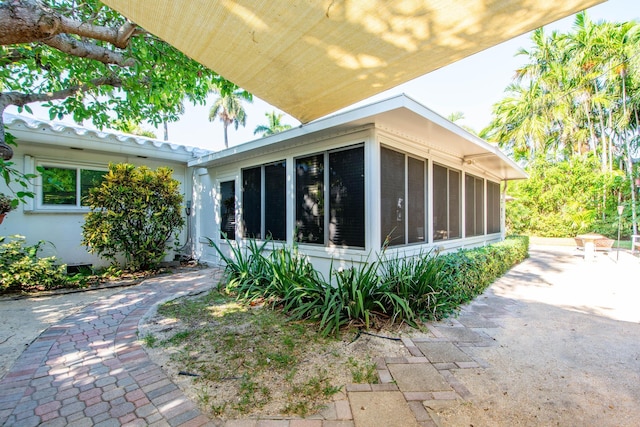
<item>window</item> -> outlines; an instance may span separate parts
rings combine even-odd
[[[364,146],[359,147],[337,150],[296,159],[296,240],[301,243],[330,244],[345,247],[365,247],[364,168]],[[325,200],[329,203],[325,210]]]
[[[475,236],[484,234],[484,211],[485,207],[484,200],[484,180],[467,174],[465,177],[465,236]]]
[[[310,243],[324,244],[324,154],[318,154],[312,156],[301,158],[296,160],[296,214],[297,242]]]
[[[281,161],[275,163],[246,169],[242,171],[243,186],[242,190],[243,212],[243,236],[247,238],[259,239],[270,238],[281,241],[286,240],[286,161]],[[264,189],[262,184],[264,181]]]
[[[408,178],[407,182],[408,194],[407,206],[408,236],[408,243],[425,242],[425,221],[426,205],[425,190],[426,186],[425,165],[426,161],[408,157]]]
[[[364,247],[365,226],[364,171],[364,147],[356,148],[329,153],[329,166],[330,186],[329,209],[330,213],[329,224],[329,239],[332,244],[340,246]]]
[[[496,233],[501,232],[500,207],[500,184],[488,181],[487,182],[487,234]]]
[[[381,190],[380,194],[381,200],[381,240],[384,245],[392,246],[405,244],[405,222],[406,214],[405,209],[406,205],[405,186],[405,154],[383,147],[381,149],[381,170],[384,175],[381,179]]]
[[[262,239],[262,188],[261,184],[262,180],[262,167],[253,167],[255,168],[245,169],[242,172],[243,187],[242,188],[242,206],[243,234],[244,238],[257,239]]]
[[[460,237],[460,172],[440,165],[434,164],[433,169],[433,236],[434,240],[444,240]]]
[[[221,220],[220,231],[220,237],[224,239],[235,240],[235,181],[226,181],[220,183],[220,192],[221,196],[220,201],[220,216]]]
[[[40,206],[50,208],[81,208],[87,206],[86,199],[90,189],[100,185],[107,170],[87,169],[71,166],[40,165],[43,169],[41,192],[39,199]]]
[[[426,186],[425,161],[420,159],[414,158],[382,146],[381,151],[381,169],[384,175],[381,181],[381,238],[384,245],[394,246],[425,241]]]

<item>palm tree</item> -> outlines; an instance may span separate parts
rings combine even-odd
[[[270,112],[266,112],[265,115],[269,121],[267,125],[257,125],[254,131],[254,135],[261,133],[263,137],[271,135],[290,129],[292,125],[280,123],[284,114],[279,114],[274,111]]]
[[[236,90],[236,91],[221,95],[215,102],[209,112],[209,120],[210,122],[214,121],[216,117],[219,117],[224,126],[224,140],[225,148],[228,148],[228,134],[227,129],[229,125],[234,124],[236,131],[239,125],[246,126],[246,113],[242,105],[242,99],[251,102],[251,95],[247,92],[243,90]]]

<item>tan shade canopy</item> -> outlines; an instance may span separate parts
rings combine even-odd
[[[328,114],[524,33],[599,3],[604,0],[262,0],[102,0],[107,4],[150,32],[165,40],[191,57],[255,95],[305,123]]]

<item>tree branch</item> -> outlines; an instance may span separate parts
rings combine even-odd
[[[92,59],[107,64],[114,64],[123,67],[129,67],[135,64],[134,58],[127,58],[122,54],[105,48],[92,43],[85,42],[71,37],[66,34],[60,34],[44,40],[42,42],[67,54],[78,57]]]
[[[47,41],[63,34],[72,34],[89,39],[104,41],[120,49],[125,49],[133,35],[143,32],[137,28],[136,24],[128,21],[118,28],[101,26],[72,19],[55,12],[47,7],[39,0],[6,0],[0,4],[0,45],[6,45],[37,42],[43,42],[53,47],[57,47]],[[109,50],[93,44],[92,49],[98,49]],[[92,43],[86,42],[77,42],[84,43],[87,47]],[[67,35],[66,39],[73,39]],[[64,49],[65,54],[70,52]],[[118,64],[120,62],[109,62]]]
[[[22,106],[35,102],[45,102],[55,100],[65,99],[80,92],[86,92],[98,86],[104,86],[121,87],[122,81],[116,76],[109,76],[94,79],[87,83],[72,86],[55,92],[39,93],[4,92],[0,93],[0,159],[9,160],[13,155],[13,150],[6,144],[4,127],[3,112],[9,105]]]

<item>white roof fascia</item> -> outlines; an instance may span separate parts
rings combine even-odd
[[[352,124],[356,126],[365,124],[367,118],[371,118],[371,123],[375,122],[376,116],[382,114],[403,108],[410,111],[461,138],[477,148],[481,155],[497,156],[502,162],[503,166],[512,171],[506,179],[518,179],[527,178],[525,171],[496,147],[456,125],[403,93],[395,96],[347,111],[326,117],[274,135],[255,140],[217,152],[211,153],[190,161],[188,166],[201,167],[230,162],[244,154],[248,155],[255,150],[276,151],[275,145],[302,138],[313,133],[322,132]]]
[[[25,143],[32,143],[102,152],[127,155],[132,155],[156,159],[168,160],[185,163],[196,157],[209,153],[210,151],[195,147],[181,145],[155,139],[110,131],[102,131],[50,121],[42,120],[8,113],[4,113],[3,118],[8,131],[18,139],[18,145],[22,139]]]

